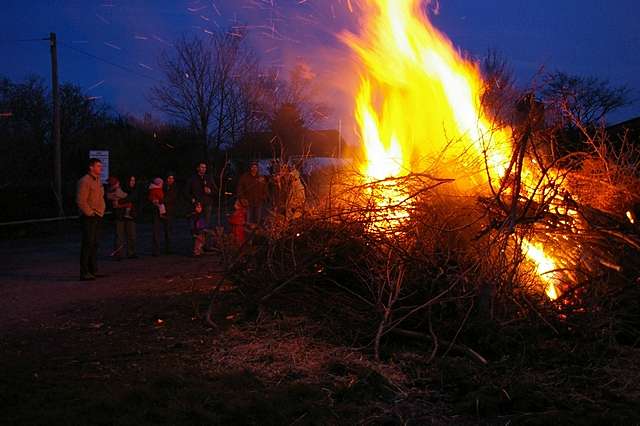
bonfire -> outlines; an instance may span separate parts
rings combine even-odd
[[[372,184],[368,190],[378,207],[387,211],[386,217],[379,217],[375,225],[392,228],[408,217],[413,198],[397,179],[419,173],[449,177],[450,182],[438,190],[452,196],[481,198],[503,216],[491,226],[510,237],[510,250],[520,250],[539,279],[541,289],[553,301],[580,282],[576,269],[592,270],[594,265],[619,269],[612,257],[589,245],[592,229],[581,211],[581,197],[572,192],[572,176],[568,169],[558,167],[562,159],[544,157],[532,128],[539,117],[531,117],[518,129],[496,123],[481,101],[485,85],[477,65],[460,54],[446,36],[433,27],[418,0],[372,0],[367,2],[361,34],[343,34],[343,39],[358,56],[361,67],[361,83],[357,91],[355,114],[366,157],[360,168],[366,182]]]
[[[524,117],[512,125],[496,119],[482,100],[486,86],[477,64],[460,53],[450,40],[431,24],[420,0],[367,0],[363,9],[359,32],[340,35],[358,63],[359,84],[353,91],[354,111],[364,155],[351,171],[339,170],[324,202],[301,218],[260,234],[228,258],[226,277],[236,283],[249,302],[248,311],[258,311],[266,305],[313,311],[329,323],[340,321],[332,330],[372,345],[377,358],[384,338],[396,334],[424,339],[433,343],[432,359],[440,349],[461,351],[484,363],[485,358],[459,342],[472,316],[503,324],[540,319],[555,332],[570,314],[600,311],[584,307],[602,293],[594,283],[606,272],[610,286],[626,286],[636,270],[624,269],[635,261],[640,248],[634,226],[637,180],[633,161],[613,161],[602,153],[606,140],[582,131],[593,150],[563,157],[555,154],[555,136],[544,125],[544,116],[533,96],[521,101]],[[616,170],[619,178],[597,176],[593,170]],[[592,192],[606,186],[599,197]]]

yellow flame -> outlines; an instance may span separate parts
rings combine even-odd
[[[627,211],[626,214],[626,215],[628,219],[631,224],[635,224],[635,219],[633,213],[631,211]]]
[[[552,301],[559,297],[557,286],[559,280],[556,274],[558,267],[553,259],[545,254],[544,249],[540,244],[533,243],[526,239],[524,239],[522,244],[525,255],[530,259],[535,266],[538,276],[545,282],[546,286],[544,290],[546,294]]]
[[[392,137],[388,146],[383,143],[379,133],[380,125],[377,115],[369,103],[370,95],[370,86],[368,82],[364,80],[356,104],[356,118],[360,125],[362,130],[361,135],[365,148],[368,161],[364,163],[364,175],[373,180],[380,180],[401,175],[402,171],[402,153],[397,137]]]
[[[481,182],[485,181],[484,160],[486,155],[489,171],[493,177],[503,176],[510,158],[510,129],[494,129],[490,121],[483,113],[479,103],[484,84],[476,64],[463,59],[447,38],[434,28],[421,10],[419,0],[366,0],[367,10],[372,16],[365,17],[363,32],[359,35],[347,34],[342,38],[358,54],[365,69],[356,102],[356,117],[368,157],[363,170],[367,176],[373,166],[377,177],[395,170],[396,175],[423,167],[425,162],[438,157],[441,164],[454,164],[459,168],[458,160],[464,156],[467,176],[480,175]],[[476,178],[471,183],[480,183]]]
[[[360,169],[370,183],[431,167],[445,173],[455,173],[458,190],[478,192],[487,190],[487,179],[493,181],[504,176],[510,161],[512,132],[510,128],[495,128],[480,104],[484,83],[476,64],[463,58],[447,37],[434,28],[421,8],[422,0],[364,0],[364,16],[362,30],[359,34],[346,33],[341,37],[358,56],[362,66],[361,81],[355,101],[355,116],[367,158]],[[547,284],[546,293],[553,300],[559,295],[545,272],[557,269],[552,258],[546,255],[542,247],[525,240],[523,246],[541,278]],[[399,201],[400,194],[397,189],[382,185],[379,205],[388,206]],[[526,191],[527,181],[534,182],[533,173],[526,170],[522,174]]]

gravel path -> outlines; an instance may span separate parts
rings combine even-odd
[[[56,313],[78,303],[140,295],[159,290],[158,285],[165,283],[173,289],[192,286],[194,278],[210,276],[216,268],[215,257],[211,256],[196,259],[189,257],[191,238],[185,220],[178,221],[175,231],[175,254],[151,257],[151,226],[146,224],[138,225],[138,259],[113,260],[109,257],[113,247],[113,226],[108,223],[103,225],[99,250],[99,270],[108,276],[89,282],[78,281],[80,239],[79,228],[72,226],[65,232],[47,237],[0,241],[0,329],[28,328],[55,321]]]

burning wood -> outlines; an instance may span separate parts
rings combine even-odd
[[[595,301],[602,289],[590,285],[605,271],[616,274],[615,283],[624,283],[627,277],[620,255],[630,249],[637,260],[640,247],[633,225],[632,198],[622,194],[638,181],[630,167],[619,173],[620,186],[611,181],[607,187],[615,203],[593,202],[584,180],[590,159],[606,165],[609,157],[600,151],[562,156],[554,155],[554,137],[540,128],[540,118],[535,110],[517,126],[498,126],[481,104],[484,83],[476,65],[460,56],[446,37],[435,29],[419,8],[419,0],[368,0],[362,32],[341,37],[354,51],[360,65],[360,85],[354,90],[355,114],[365,158],[349,172],[343,170],[337,174],[325,202],[302,217],[258,234],[228,266],[227,277],[237,283],[252,309],[275,303],[313,311],[327,322],[342,321],[333,331],[353,331],[349,338],[371,344],[377,357],[384,338],[401,330],[403,335],[426,336],[425,328],[434,347],[432,357],[446,344],[445,354],[455,346],[470,317],[506,324],[537,318],[557,334],[559,321],[572,313],[589,313],[586,300]]]
[[[496,126],[480,103],[485,84],[476,65],[460,56],[447,37],[434,28],[420,7],[419,0],[368,0],[361,34],[344,34],[343,39],[354,51],[360,62],[361,84],[357,91],[355,114],[366,156],[361,168],[366,183],[379,183],[368,188],[368,194],[377,200],[377,208],[389,211],[386,220],[376,219],[375,226],[393,228],[408,217],[411,206],[406,190],[392,180],[427,168],[438,174],[456,176],[455,183],[445,187],[451,194],[487,197],[506,214],[497,229],[509,235],[518,234],[511,242],[512,249],[520,250],[533,266],[544,291],[551,300],[557,299],[570,282],[575,285],[575,275],[565,272],[578,262],[586,248],[579,241],[587,226],[575,208],[568,207],[565,200],[571,198],[565,172],[550,164],[546,166],[531,148],[532,131],[528,124],[522,129]],[[538,223],[544,226],[529,226],[528,232],[516,231],[524,223]],[[555,231],[562,228],[562,236]]]

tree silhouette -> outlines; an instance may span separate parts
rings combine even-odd
[[[573,75],[562,72],[555,72],[547,75],[545,79],[545,85],[541,91],[544,102],[550,107],[550,112],[554,114],[554,120],[564,127],[571,128],[576,121],[587,125],[598,124],[609,113],[631,103],[631,91],[626,85],[614,86],[609,81],[593,77],[585,77]]]
[[[150,94],[150,100],[153,106],[189,127],[201,142],[204,159],[208,159],[212,149],[215,160],[221,148],[226,143],[235,143],[248,126],[252,118],[254,107],[250,97],[255,96],[252,81],[259,74],[256,56],[245,45],[246,34],[238,31],[232,32],[220,31],[206,38],[196,37],[178,40],[172,51],[164,52],[160,60],[160,66],[163,71],[165,81],[153,87]]]
[[[281,147],[281,157],[284,158],[293,152],[297,153],[303,151],[304,137],[305,130],[304,121],[300,111],[296,105],[291,103],[283,103],[276,112],[271,125],[273,133]]]

